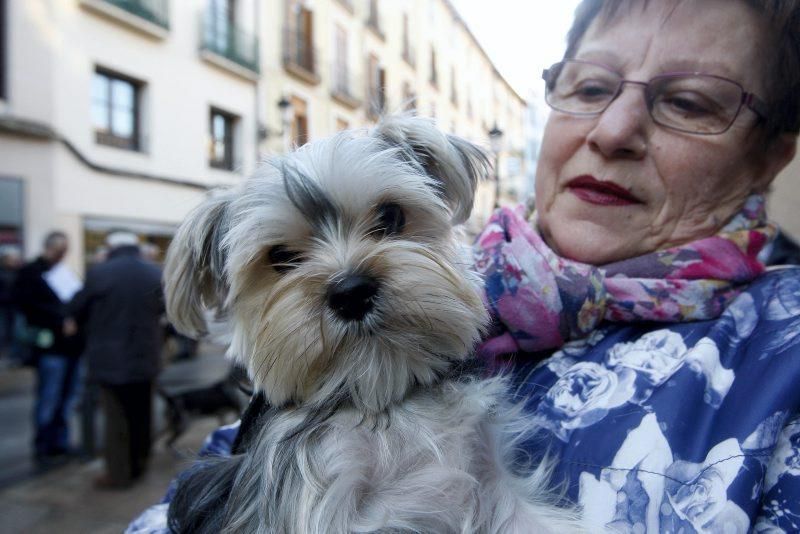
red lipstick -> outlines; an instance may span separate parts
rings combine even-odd
[[[581,175],[570,180],[567,184],[569,191],[583,201],[593,204],[607,206],[620,206],[644,203],[626,189],[612,182],[598,180],[590,175]]]

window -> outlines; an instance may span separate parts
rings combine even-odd
[[[139,132],[140,128],[140,95],[142,84],[129,78],[101,69],[97,69],[94,75],[92,86],[92,120],[97,143],[132,150],[140,150]]]
[[[349,85],[349,78],[347,57],[348,53],[347,33],[344,28],[337,24],[335,28],[335,52],[334,87],[336,92],[347,95],[350,94]]]
[[[285,48],[284,55],[284,63],[288,70],[299,75],[314,84],[318,81],[314,44],[313,45],[314,25],[313,12],[301,2],[294,0],[290,5],[290,10],[284,37]]]
[[[456,72],[455,67],[451,67],[451,85],[450,100],[453,105],[458,106],[457,82],[456,77]]]
[[[412,88],[411,82],[404,81],[402,86],[403,102],[403,106],[404,110],[411,111],[416,111],[417,107],[416,99],[416,95]]]
[[[410,26],[409,21],[409,15],[404,12],[402,20],[402,57],[409,65],[414,66],[414,60],[411,48],[409,29]]]
[[[438,86],[438,78],[436,58],[436,53],[435,49],[431,46],[430,55],[430,74],[429,79],[430,83],[434,86]]]
[[[299,97],[292,96],[291,99],[294,116],[292,123],[291,133],[293,143],[297,146],[301,146],[305,144],[309,141],[309,132],[308,117],[307,102]]]
[[[233,170],[234,166],[234,131],[236,120],[235,116],[215,108],[211,108],[210,115],[210,136],[209,163],[211,167],[227,170]]]
[[[376,119],[381,116],[387,107],[386,96],[386,71],[380,64],[378,58],[374,55],[370,55],[368,67],[369,85],[367,111],[370,118]]]
[[[24,242],[24,199],[24,188],[22,180],[9,178],[0,178],[0,246],[5,245],[13,245],[21,249]]]
[[[368,9],[367,26],[381,38],[385,38],[383,32],[380,22],[380,14],[378,4],[378,0],[369,0]]]
[[[209,0],[209,14],[206,28],[207,38],[210,44],[214,45],[215,50],[228,51],[232,35],[232,31],[235,26],[235,11],[234,0]]]
[[[6,0],[0,0],[0,100],[4,100],[7,99],[7,80],[6,78],[7,74],[6,55],[7,57],[6,12]]]

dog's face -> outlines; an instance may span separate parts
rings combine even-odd
[[[464,221],[470,213],[477,178],[486,171],[484,155],[475,147],[459,139],[443,135],[424,119],[404,117],[386,120],[367,135],[345,133],[304,147],[270,163],[241,187],[205,202],[183,225],[169,250],[165,275],[168,310],[175,325],[191,335],[204,331],[201,307],[224,310],[233,328],[232,355],[246,365],[254,382],[275,406],[290,402],[327,402],[348,397],[365,411],[378,411],[402,397],[413,383],[429,383],[456,361],[469,355],[486,320],[486,312],[455,239],[453,225]]]

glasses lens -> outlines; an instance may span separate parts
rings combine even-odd
[[[553,108],[560,111],[577,114],[593,114],[602,112],[614,98],[620,86],[621,78],[618,74],[598,65],[576,61],[566,61],[555,65],[549,70],[546,88],[546,101]]]
[[[720,133],[728,129],[738,114],[742,100],[742,90],[739,85],[729,80],[705,75],[671,75],[652,79],[648,89],[648,99],[654,121],[665,126],[693,133],[708,134]]]

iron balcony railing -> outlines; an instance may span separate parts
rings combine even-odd
[[[169,17],[168,0],[103,0],[107,3],[117,7],[148,21],[169,30]]]
[[[236,26],[233,22],[225,18],[206,15],[203,19],[201,32],[202,36],[201,41],[203,49],[218,55],[235,63],[257,74],[260,72],[259,63],[259,45],[258,38]]]
[[[291,29],[284,29],[283,40],[283,55],[284,65],[288,68],[300,68],[308,74],[314,77],[318,77],[317,56],[316,50],[312,43],[311,38],[304,32]]]

